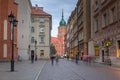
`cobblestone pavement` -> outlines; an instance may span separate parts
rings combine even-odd
[[[40,60],[42,61],[37,61],[33,64],[32,65],[30,61],[15,62],[15,71],[14,72],[10,72],[10,62],[3,62],[5,63],[1,62],[3,63],[0,62],[0,80],[36,80],[37,78],[38,73],[42,70],[42,68],[46,62],[47,61]]]
[[[69,61],[61,59],[58,64],[54,63],[54,66],[53,64],[52,66],[50,61],[47,62],[45,66],[42,70],[39,76],[39,79],[37,80],[120,80],[120,69],[118,68],[111,67],[102,65],[100,64],[98,64],[94,63],[96,64],[91,63],[93,64],[89,64],[82,62],[77,63],[79,64],[75,64],[75,61]]]

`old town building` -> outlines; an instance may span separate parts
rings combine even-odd
[[[77,29],[78,31],[77,26],[77,8],[76,8],[72,11],[71,15],[68,20],[67,27],[67,32],[65,36],[65,45],[66,43],[65,48],[66,54],[73,58],[78,51],[78,40]],[[68,54],[69,53],[71,54]]]
[[[89,54],[88,51],[88,42],[90,38],[91,34],[91,25],[90,12],[90,8],[91,10],[90,5],[90,0],[78,0],[77,6],[78,10],[78,24],[77,22],[78,28],[78,42],[79,40],[78,44],[79,48],[79,52],[85,54]]]
[[[67,26],[68,30],[67,28],[67,32],[66,37],[68,38],[64,38],[68,41],[66,41],[67,43],[66,45],[68,46],[65,48],[70,56],[75,57],[75,54],[78,52],[82,54],[80,55],[84,54],[88,54],[88,42],[90,38],[91,25],[89,24],[91,24],[90,19],[90,1],[88,0],[78,0],[77,5],[76,3],[76,7],[73,12],[72,12],[70,17],[69,18]],[[70,48],[68,49],[66,48]]]
[[[32,6],[30,0],[15,0],[18,4],[18,14],[17,12],[18,16],[18,19],[19,23],[18,21],[17,33],[18,31],[17,36],[18,50],[18,55],[20,55],[22,59],[27,60],[29,59],[29,36],[30,32],[29,28],[31,23],[31,8]]]
[[[30,53],[34,53],[35,56],[39,59],[49,59],[50,57],[50,47],[51,37],[52,21],[52,16],[44,11],[43,8],[44,7],[38,7],[37,5],[33,7],[32,8],[31,23],[30,30],[30,34],[31,32],[30,37],[30,47],[29,45],[30,49]]]
[[[11,10],[14,15],[16,19],[18,19],[17,15],[18,9],[18,4],[13,0],[0,0],[0,60],[10,60],[11,58],[12,52],[12,48],[11,33],[11,27],[10,23],[8,19],[8,16],[11,12]],[[17,58],[18,51],[17,44],[17,27],[14,27],[14,57]]]
[[[66,33],[66,21],[64,19],[64,14],[62,10],[62,16],[61,20],[59,24],[58,31],[58,36],[56,37],[51,37],[52,42],[51,40],[51,42],[55,47],[57,51],[57,55],[62,56],[65,54],[65,50],[64,52],[65,46],[64,48],[65,44],[64,46],[65,42],[64,44],[65,37],[64,37]]]
[[[120,59],[119,61],[120,57],[120,0],[91,0],[91,39],[89,43],[89,53],[92,55],[94,55],[99,58],[97,58],[99,62],[103,62],[107,59],[105,58],[110,58],[112,62],[112,64],[120,64]]]

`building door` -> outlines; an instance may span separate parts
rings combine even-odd
[[[104,62],[104,50],[102,50],[102,62]]]

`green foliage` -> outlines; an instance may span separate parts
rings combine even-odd
[[[50,55],[55,55],[57,52],[57,50],[56,50],[54,45],[52,43],[50,46]]]

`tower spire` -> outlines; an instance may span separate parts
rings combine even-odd
[[[62,19],[64,19],[64,13],[62,8]]]
[[[65,26],[66,24],[65,20],[64,19],[64,13],[62,8],[62,18],[59,24],[61,26]]]

